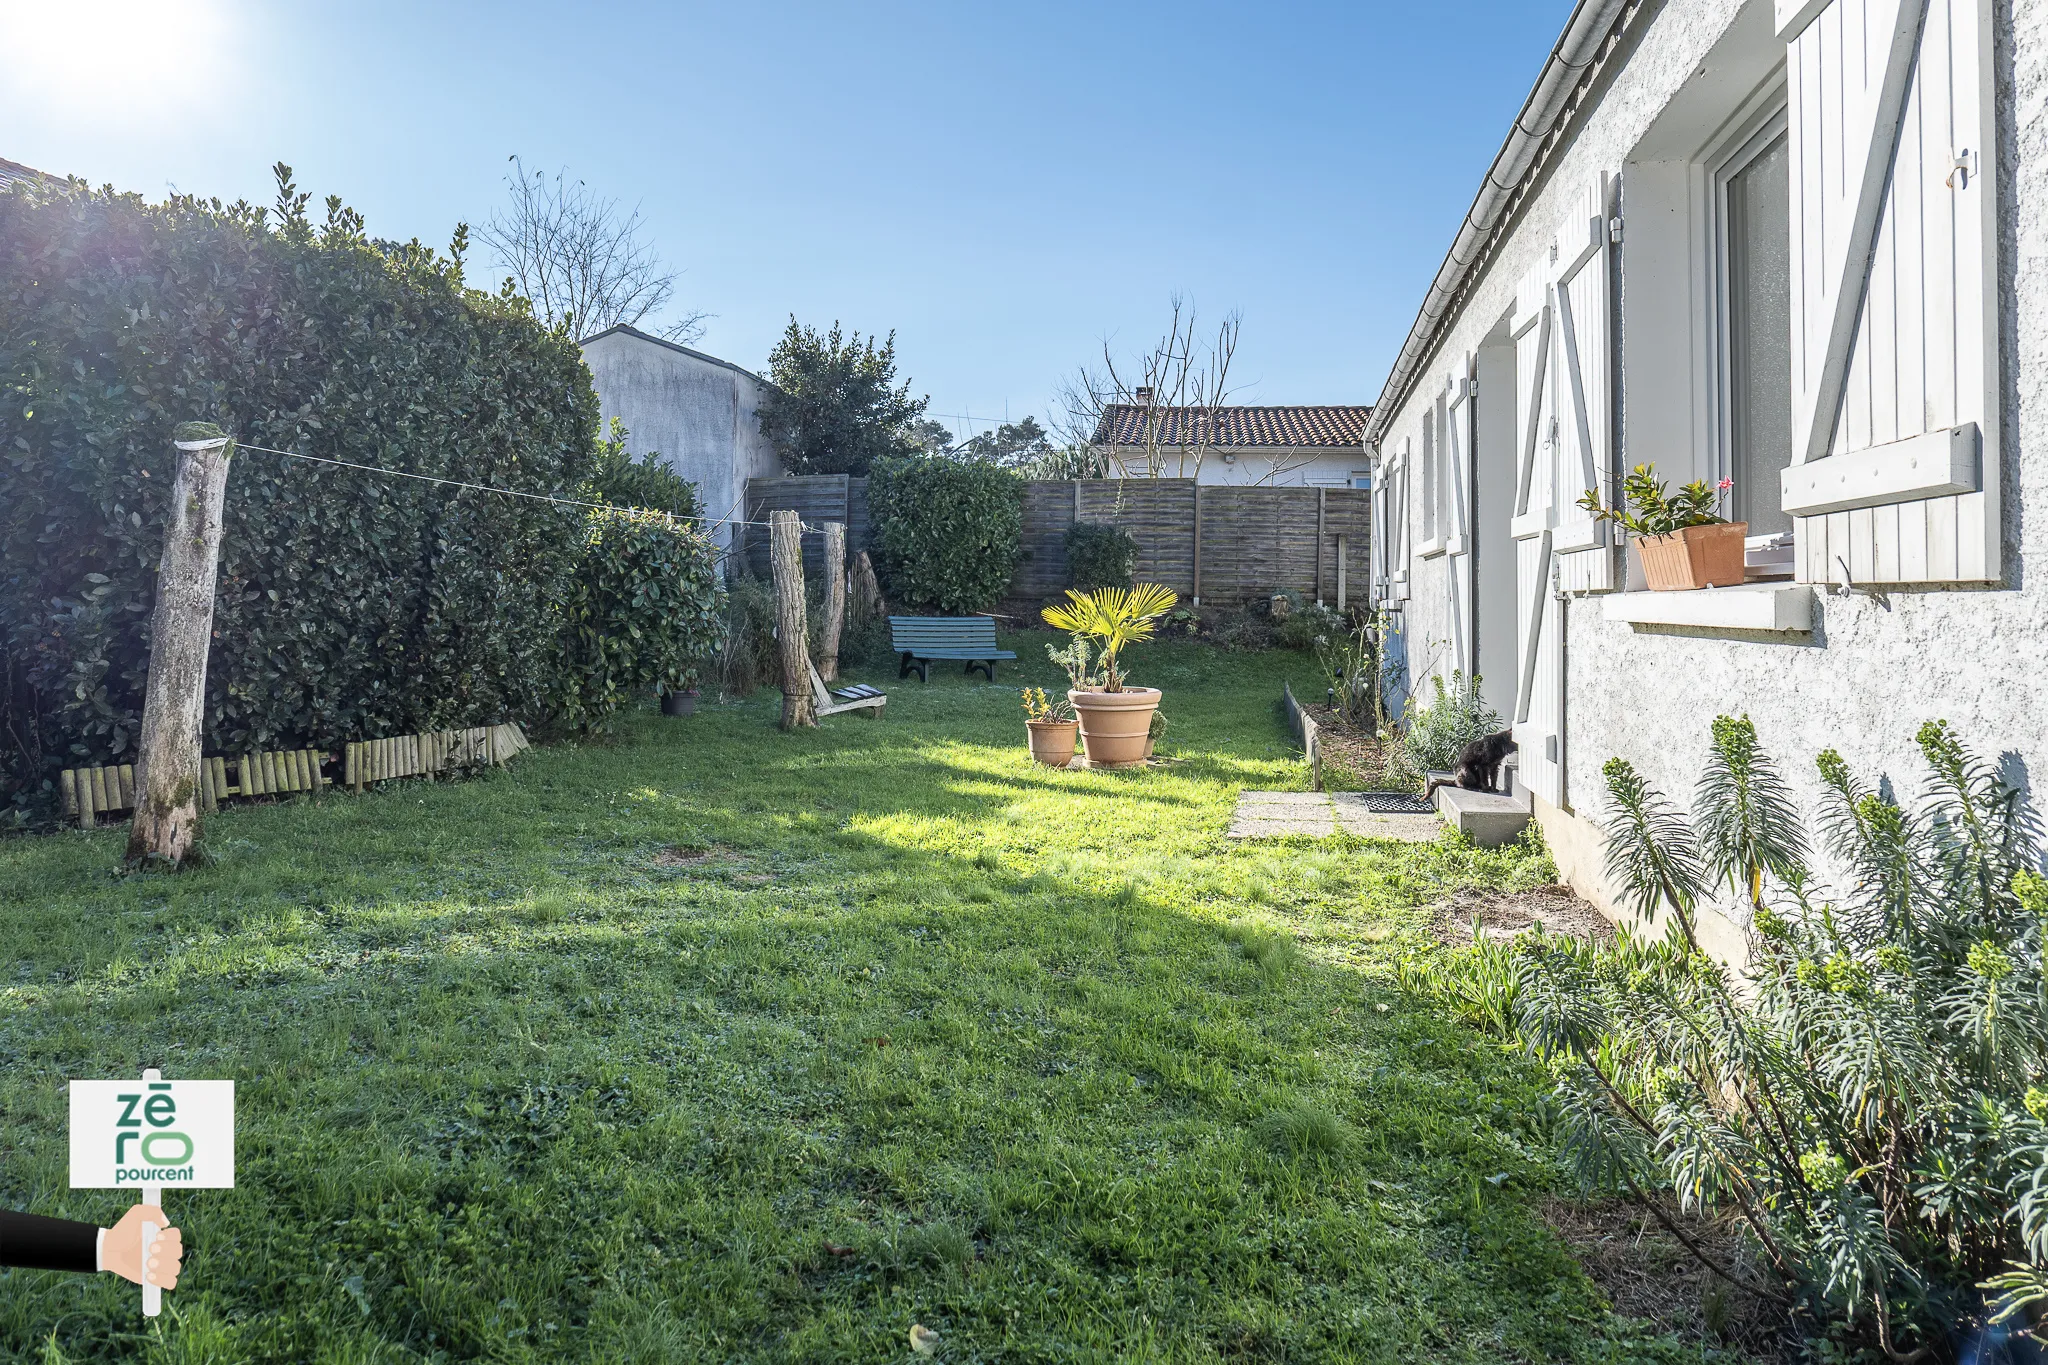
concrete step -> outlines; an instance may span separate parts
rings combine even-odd
[[[1450,785],[1439,787],[1433,796],[1436,809],[1444,821],[1482,847],[1495,847],[1512,842],[1520,836],[1532,818],[1532,807],[1525,792],[1504,771],[1502,784],[1512,795],[1473,791]],[[1432,773],[1429,780],[1448,779],[1450,774]]]

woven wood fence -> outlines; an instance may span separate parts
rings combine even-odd
[[[1023,555],[1007,595],[1031,599],[1055,596],[1068,584],[1063,535],[1077,522],[1116,525],[1130,532],[1139,545],[1138,580],[1158,582],[1213,606],[1232,606],[1287,590],[1335,605],[1341,599],[1364,598],[1370,561],[1370,494],[1364,490],[1303,487],[1244,487],[1163,480],[1027,481],[1023,507]],[[835,475],[749,480],[748,521],[765,521],[768,510],[796,510],[807,526],[833,520],[847,523],[849,555],[871,546],[865,479]],[[747,558],[756,577],[768,577],[766,533],[750,527]],[[806,535],[804,545],[806,573],[820,568],[820,538]]]

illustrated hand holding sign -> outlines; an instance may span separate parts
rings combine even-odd
[[[109,1268],[121,1269],[127,1260],[124,1234],[133,1221],[140,1221],[140,1244],[134,1264],[143,1289],[143,1314],[154,1317],[160,1311],[161,1289],[153,1280],[151,1257],[162,1229],[148,1214],[160,1209],[162,1187],[232,1188],[234,1184],[234,1082],[226,1080],[166,1081],[152,1068],[140,1080],[70,1081],[70,1187],[139,1189],[142,1201],[108,1235],[102,1254]],[[170,1281],[175,1282],[176,1254],[157,1258],[170,1261]],[[168,1239],[178,1237],[176,1229],[168,1229]]]

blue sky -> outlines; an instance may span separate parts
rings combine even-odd
[[[939,415],[1044,418],[1058,379],[1110,342],[1122,353],[1149,344],[1177,290],[1211,318],[1240,309],[1244,333],[1233,374],[1244,402],[1371,402],[1483,171],[1569,13],[1570,0],[1470,0],[1466,3],[1066,4],[257,4],[250,0],[71,0],[0,6],[0,156],[157,196],[168,188],[269,202],[271,162],[291,162],[303,189],[343,195],[381,236],[446,243],[457,220],[482,221],[501,201],[508,156],[571,172],[605,194],[639,205],[659,249],[682,274],[677,301],[714,313],[700,347],[758,368],[787,318],[897,333],[902,369]]]

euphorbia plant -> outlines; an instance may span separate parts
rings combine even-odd
[[[1124,676],[1120,667],[1120,654],[1125,646],[1153,638],[1156,622],[1176,605],[1177,595],[1160,584],[1141,584],[1128,588],[1103,588],[1085,593],[1068,589],[1068,602],[1043,609],[1042,618],[1054,628],[1068,632],[1080,640],[1097,640],[1101,651],[1098,663],[1105,675],[1104,692],[1124,691]]]
[[[1586,489],[1577,505],[1600,520],[1618,523],[1640,537],[1658,538],[1690,527],[1725,523],[1728,519],[1719,514],[1719,504],[1732,487],[1732,480],[1723,479],[1711,487],[1703,480],[1695,480],[1682,486],[1676,493],[1667,493],[1667,481],[1656,479],[1654,465],[1638,464],[1623,478],[1623,504],[1607,508],[1596,489]]]

